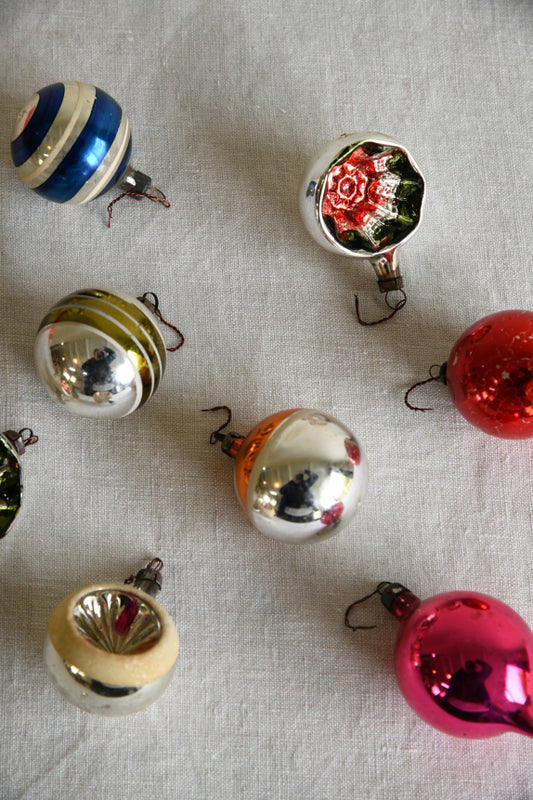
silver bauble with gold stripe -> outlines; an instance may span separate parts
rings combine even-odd
[[[79,416],[102,419],[114,419],[128,415],[146,402],[156,390],[164,372],[166,358],[165,345],[152,314],[140,300],[114,292],[98,289],[85,289],[63,298],[50,309],[40,324],[34,347],[35,360],[39,376],[51,395],[69,411]]]

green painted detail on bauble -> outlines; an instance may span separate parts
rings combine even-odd
[[[21,470],[18,456],[14,448],[6,437],[0,433],[0,539],[5,536],[9,530],[20,508],[22,495]]]

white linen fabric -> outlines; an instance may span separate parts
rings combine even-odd
[[[419,392],[436,411],[418,415],[404,408],[403,393],[435,363],[443,362],[461,332],[484,315],[507,308],[531,308],[532,60],[533,5],[527,0],[344,0],[145,1],[3,0],[0,29],[0,282],[1,423],[4,429],[31,426],[41,439],[23,457],[25,501],[12,532],[1,542],[1,714],[0,797],[4,800],[124,800],[130,798],[201,800],[337,800],[387,798],[394,800],[527,800],[533,796],[532,741],[514,733],[487,740],[458,740],[428,727],[408,708],[394,680],[392,656],[397,623],[376,602],[360,609],[362,621],[377,623],[378,629],[354,635],[343,626],[343,608],[384,579],[398,580],[423,597],[453,589],[478,590],[506,601],[532,625],[532,443],[490,438],[463,421],[440,383]],[[233,429],[246,433],[257,421],[282,408],[307,407],[330,411],[356,433],[369,458],[369,489],[361,511],[345,531],[319,546],[287,546],[259,535],[244,517],[233,492],[231,461],[207,441],[221,419],[200,410],[223,403],[233,408]],[[86,583],[124,578],[155,555],[166,562],[162,602],[176,621],[182,643],[176,674],[166,694],[145,712],[121,719],[101,719],[67,705],[46,678],[41,653],[48,616],[63,596]],[[395,137],[409,148],[427,180],[427,203],[420,231],[400,251],[409,303],[394,320],[375,328],[361,328],[354,317],[353,292],[358,291],[367,318],[384,311],[371,266],[330,255],[313,241],[301,223],[295,197],[306,160],[327,140],[355,130],[376,130]],[[164,314],[182,328],[187,343],[169,359],[162,385],[147,406],[124,420],[100,423],[71,417],[49,398],[35,375],[31,348],[39,321],[50,306],[70,291],[95,285],[135,295],[156,291]],[[9,159],[10,130],[17,113],[32,92],[58,80],[80,80],[100,86],[121,104],[133,127],[133,166],[149,173],[171,202],[170,208],[125,199],[115,206],[112,227],[107,230],[106,204],[116,193],[77,207],[47,203],[21,183]]]

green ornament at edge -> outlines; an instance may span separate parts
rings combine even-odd
[[[0,436],[0,538],[4,537],[8,532],[21,506],[22,494],[21,469],[19,457],[15,445],[7,434],[3,432]]]

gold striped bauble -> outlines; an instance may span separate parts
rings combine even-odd
[[[165,345],[154,318],[147,308],[140,300],[117,293],[100,289],[87,289],[71,294],[61,300],[50,309],[40,324],[34,347],[35,362],[41,380],[52,396],[73,414],[89,418],[112,419],[126,416],[145,403],[155,391],[164,373],[166,357]]]

